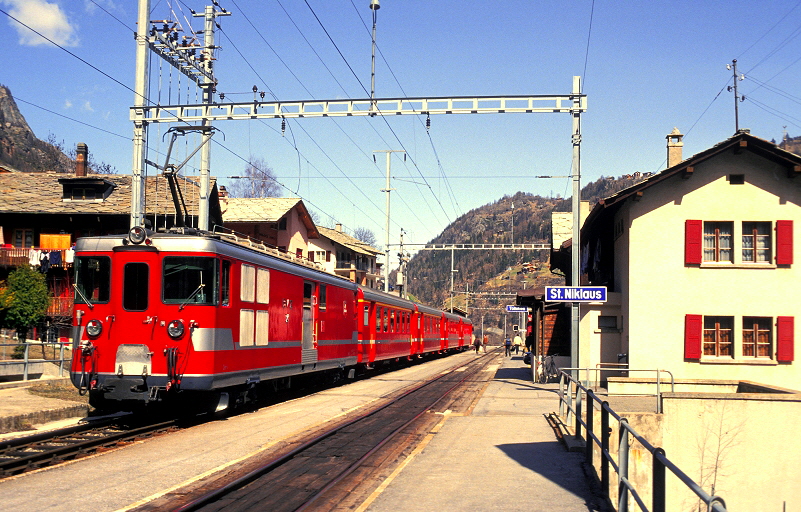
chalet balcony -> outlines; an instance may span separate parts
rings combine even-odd
[[[30,248],[0,247],[0,267],[17,267],[22,265],[29,264],[29,254]],[[58,257],[56,258],[58,262],[54,266],[61,268],[66,268],[72,265],[65,262],[66,250],[56,250],[48,252],[54,252],[59,253]]]
[[[74,297],[51,297],[50,300],[46,315],[49,317],[54,317],[58,316],[67,317],[71,316],[74,303]]]

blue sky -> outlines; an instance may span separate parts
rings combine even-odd
[[[377,30],[376,97],[570,94],[573,75],[582,76],[589,109],[582,117],[582,185],[601,176],[660,171],[665,165],[665,137],[676,126],[685,136],[685,158],[731,136],[735,129],[732,72],[725,67],[737,58],[741,80],[740,126],[767,140],[801,134],[801,98],[797,97],[801,74],[801,1],[749,1],[608,2],[587,0],[525,2],[381,0]],[[341,222],[347,230],[367,226],[384,242],[385,157],[373,151],[406,149],[408,156],[392,158],[392,244],[403,227],[407,243],[426,243],[464,212],[520,191],[543,195],[571,195],[571,120],[568,114],[434,115],[427,133],[424,118],[412,117],[292,120],[283,137],[279,121],[229,121],[215,124],[221,131],[212,150],[212,173],[223,183],[242,172],[250,155],[268,163],[285,187],[284,196],[301,196],[323,225]],[[0,82],[9,87],[35,134],[44,140],[51,134],[68,147],[84,141],[95,159],[115,166],[120,173],[130,173],[132,127],[127,109],[133,104],[136,4],[134,0],[0,0],[0,44],[4,48]],[[216,75],[227,100],[252,100],[252,85],[279,101],[369,97],[372,19],[368,0],[218,0],[233,15],[220,18]],[[200,102],[195,88],[155,57],[151,61],[150,100],[167,104]],[[202,13],[204,1],[152,0],[152,19],[171,19],[199,31],[203,24],[190,16],[190,8]],[[165,125],[151,127],[149,159],[163,163]],[[10,16],[14,16],[59,44],[43,41]],[[185,143],[178,155],[193,150]]]

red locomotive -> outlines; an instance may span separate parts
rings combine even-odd
[[[229,235],[193,232],[154,233],[135,227],[128,235],[81,238],[77,241],[74,266],[75,272],[74,352],[70,379],[80,391],[89,393],[91,405],[104,410],[124,410],[150,403],[205,404],[213,409],[226,407],[229,401],[241,401],[260,384],[268,382],[275,386],[288,386],[293,377],[312,374],[336,379],[382,362],[463,349],[470,345],[472,326],[468,319],[357,285],[273,249],[247,246]]]

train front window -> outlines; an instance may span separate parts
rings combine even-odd
[[[216,304],[218,295],[218,261],[212,257],[165,257],[163,264],[163,303],[168,304],[200,304],[211,305]]]
[[[149,273],[149,268],[147,264],[143,263],[127,263],[124,267],[123,292],[123,308],[130,311],[142,311],[146,310],[148,305]]]
[[[110,297],[111,267],[110,258],[103,256],[76,256],[74,261],[75,279],[75,285],[76,291],[74,301],[79,304],[88,304],[107,303]]]

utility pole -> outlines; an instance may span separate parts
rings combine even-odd
[[[371,75],[371,104],[370,109],[371,111],[376,110],[374,101],[375,91],[375,59],[377,12],[380,8],[379,0],[370,0],[370,8],[372,11],[372,52]],[[370,114],[374,116],[376,114]]]
[[[200,175],[200,190],[198,220],[198,228],[205,231],[209,229],[209,204],[210,182],[210,167],[211,145],[208,141],[212,135],[212,130],[203,131],[203,143],[201,152]],[[213,56],[215,48],[215,18],[221,16],[230,16],[231,12],[225,11],[220,12],[215,11],[214,6],[206,6],[203,14],[193,13],[193,17],[204,17],[204,30],[203,34],[204,48],[200,53],[204,56],[200,65],[209,75],[213,76]],[[202,90],[203,104],[212,105],[215,85],[215,81],[206,81],[199,84]],[[210,122],[207,118],[202,121],[202,126],[210,126]]]
[[[144,171],[147,145],[146,140],[146,128],[145,113],[143,109],[146,105],[146,98],[149,74],[148,53],[149,48],[148,33],[150,25],[150,0],[139,0],[138,19],[136,37],[136,44],[135,93],[132,117],[134,123],[132,169],[130,228],[142,226],[144,222]]]
[[[735,117],[735,134],[739,132],[739,113],[738,106],[739,102],[745,100],[745,96],[739,97],[738,92],[737,82],[744,80],[744,75],[740,75],[738,78],[736,64],[737,66],[737,60],[733,58],[732,64],[725,66],[729,69],[733,71],[733,86],[728,86],[728,90],[730,93],[733,89],[734,95]]]
[[[573,187],[572,198],[573,223],[572,234],[571,267],[571,286],[577,287],[580,283],[580,253],[581,249],[580,232],[581,225],[580,206],[580,180],[581,172],[580,163],[581,127],[580,123],[581,103],[581,77],[573,76],[573,96],[572,125],[573,129],[572,142],[573,147],[572,178]],[[579,358],[579,349],[580,303],[574,301],[571,305],[571,368],[578,368],[580,363]],[[574,377],[577,377],[577,372],[574,372]]]
[[[381,190],[381,191],[386,193],[386,223],[385,268],[384,291],[389,292],[389,270],[390,248],[390,191],[395,190],[390,187],[391,158],[391,154],[396,152],[403,153],[405,159],[405,150],[375,150],[373,156],[375,162],[375,153],[386,153],[386,188]]]

